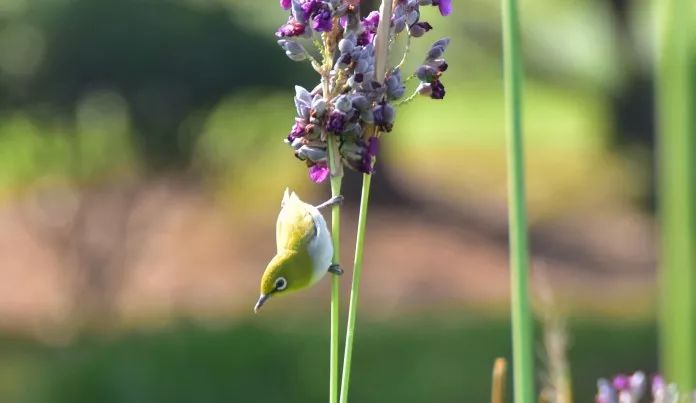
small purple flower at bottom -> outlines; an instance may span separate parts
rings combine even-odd
[[[452,5],[452,0],[433,0],[432,5],[434,6],[438,6],[440,12],[442,16],[447,16],[451,14],[453,6]]]
[[[312,181],[316,183],[321,183],[325,181],[328,177],[330,172],[329,168],[325,162],[319,162],[309,168],[309,176]]]
[[[435,80],[430,84],[432,89],[430,96],[433,99],[442,99],[444,98],[446,93],[445,88],[441,81],[439,80]]]
[[[427,22],[418,22],[409,27],[409,31],[412,37],[421,37],[427,32],[433,29],[432,25]]]

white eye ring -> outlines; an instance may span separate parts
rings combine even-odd
[[[281,291],[287,288],[287,280],[283,277],[278,277],[275,282],[275,286],[276,290]]]

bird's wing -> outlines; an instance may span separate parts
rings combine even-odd
[[[315,222],[307,205],[298,198],[294,192],[290,196],[284,199],[283,206],[278,217],[276,231],[277,247],[278,251],[285,250],[300,251],[313,237],[317,236],[317,227]]]

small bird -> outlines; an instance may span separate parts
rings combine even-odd
[[[257,313],[268,299],[278,294],[304,289],[316,283],[329,271],[340,276],[343,272],[339,265],[332,265],[333,249],[331,238],[326,222],[319,210],[342,203],[344,197],[339,195],[315,207],[300,200],[296,194],[286,189],[283,198],[276,226],[277,253],[268,264],[262,276],[260,287],[260,295],[253,312]]]

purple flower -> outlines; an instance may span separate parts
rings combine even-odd
[[[412,37],[420,37],[422,36],[433,28],[432,25],[427,22],[420,22],[413,24],[409,29],[409,31]]]
[[[317,13],[312,16],[312,21],[311,25],[314,30],[318,32],[330,32],[333,28],[332,15],[327,5],[324,9]]]
[[[343,133],[345,127],[345,123],[344,114],[338,111],[333,111],[330,115],[327,124],[326,129],[330,132],[337,134]]]
[[[373,114],[374,124],[381,130],[385,132],[391,132],[395,118],[395,111],[393,107],[389,104],[385,102],[380,102],[373,110]]]
[[[441,15],[446,16],[450,15],[452,11],[452,0],[433,0],[432,4],[434,5],[432,6],[438,6]]]
[[[303,35],[306,31],[306,25],[296,20],[291,16],[286,23],[277,30],[276,36],[281,37],[294,37]]]
[[[379,150],[379,138],[375,137],[371,137],[368,141],[368,143],[364,150],[364,151],[360,166],[360,170],[361,172],[370,174],[374,173],[374,162]]]
[[[431,99],[442,99],[444,98],[446,93],[445,88],[441,81],[439,79],[434,81],[431,84],[432,91],[430,95]]]
[[[288,10],[290,9],[292,4],[292,0],[280,0],[280,5],[283,9]]]
[[[309,176],[312,181],[316,183],[321,183],[325,181],[328,177],[330,172],[329,168],[325,162],[319,162],[309,168]]]
[[[628,390],[630,387],[630,377],[626,375],[622,374],[617,374],[614,378],[612,382],[614,388],[619,391]]]
[[[305,134],[306,123],[301,119],[296,117],[296,121],[292,127],[288,137],[289,140],[293,140],[300,137],[303,137]]]

